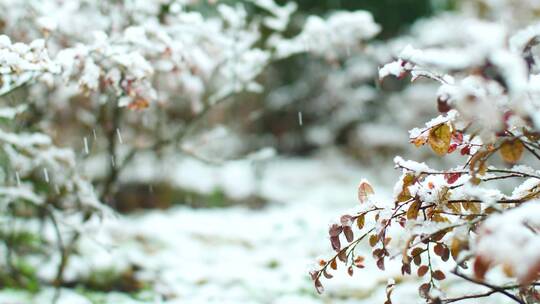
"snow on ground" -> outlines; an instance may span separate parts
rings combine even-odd
[[[245,192],[243,182],[249,182],[250,188],[273,203],[263,209],[253,210],[237,207],[222,209],[191,209],[184,207],[146,212],[107,220],[94,238],[85,240],[80,248],[85,256],[73,259],[68,274],[112,267],[121,269],[131,263],[143,266],[142,279],[155,282],[149,290],[135,297],[114,293],[99,296],[83,294],[70,290],[62,290],[59,303],[71,304],[102,303],[369,303],[384,303],[384,284],[389,277],[397,276],[397,267],[386,273],[374,270],[373,266],[357,272],[352,280],[340,268],[335,278],[325,282],[326,291],[323,296],[317,295],[308,276],[308,268],[322,256],[328,256],[332,253],[327,237],[327,224],[357,204],[355,190],[359,180],[364,177],[370,177],[370,172],[339,155],[331,153],[307,159],[271,159],[264,165],[259,183],[253,187],[253,177],[248,171],[250,162],[239,162],[220,171],[201,164],[189,163],[189,169],[203,184],[211,180],[225,187],[236,187]],[[46,289],[34,297],[10,291],[0,292],[0,303],[49,303],[54,296],[54,290]],[[397,303],[417,303],[405,300],[417,295],[417,290],[406,283],[397,293]],[[172,176],[180,183],[186,184],[184,172],[178,172],[178,176]],[[376,193],[383,194],[387,192],[375,182]],[[179,161],[178,165],[169,168],[185,168],[186,164]],[[192,180],[193,187],[201,186]]]

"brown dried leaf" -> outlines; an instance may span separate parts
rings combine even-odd
[[[364,267],[364,262],[365,258],[361,256],[357,256],[354,260],[354,265],[359,268],[364,268],[365,266]]]
[[[350,227],[352,223],[353,217],[349,215],[344,215],[340,217],[340,221],[341,225],[343,228],[348,226]]]
[[[384,271],[385,269],[385,265],[384,258],[381,258],[377,260],[376,264],[379,269]]]
[[[391,281],[393,282],[389,282],[386,287],[386,302],[385,300],[384,304],[392,304],[391,296],[394,290],[395,284],[395,282]]]
[[[324,292],[324,288],[319,279],[318,279],[314,281],[314,284],[316,289],[319,294],[322,294]]]
[[[420,277],[422,277],[428,272],[429,268],[428,266],[424,265],[423,265],[419,267],[417,271],[417,275]]]
[[[345,263],[347,262],[347,258],[346,249],[341,250],[338,254],[338,256],[339,260]]]
[[[438,111],[442,113],[446,113],[450,111],[452,109],[448,102],[449,101],[441,98],[438,98],[437,102],[438,110]]]
[[[436,270],[432,275],[435,280],[444,280],[446,278],[445,274],[441,271],[440,270]]]
[[[518,282],[523,285],[525,285],[525,286],[534,282],[539,279],[540,273],[540,262],[536,261],[535,263],[530,266],[526,274],[518,277]]]
[[[451,229],[444,229],[432,235],[431,240],[437,242],[441,240],[447,233],[451,231]]]
[[[324,277],[328,279],[332,279],[333,277],[333,275],[332,275],[325,270],[323,272]]]
[[[412,250],[411,255],[413,256],[413,260],[414,264],[418,266],[420,265],[422,260],[421,258],[421,254],[423,251],[423,249],[419,247],[417,247]]]
[[[409,274],[411,274],[411,265],[408,263],[403,263],[401,269],[401,271],[402,275]]]
[[[420,297],[424,298],[425,299],[429,298],[429,292],[431,288],[431,285],[428,283],[423,283],[419,288],[419,293]]]
[[[339,251],[341,249],[341,245],[340,241],[339,236],[334,236],[330,237],[330,240],[332,247],[335,251]]]
[[[374,191],[371,185],[366,181],[362,181],[359,186],[358,189],[358,198],[360,202],[360,203],[364,203],[367,201],[368,197],[370,194],[374,194]]]
[[[350,226],[345,226],[343,231],[347,241],[348,242],[350,243],[351,242],[354,240],[354,235],[353,231]]]
[[[444,248],[446,248],[441,243],[437,243],[434,247],[434,251],[436,255],[441,256],[442,256],[444,252]]]
[[[337,269],[337,262],[335,258],[333,259],[332,259],[330,263],[330,267],[335,270]]]
[[[334,223],[334,224],[331,225],[329,229],[329,235],[332,237],[338,237],[341,233],[343,230],[343,228],[339,225]]]
[[[524,135],[531,141],[535,142],[540,140],[540,132],[536,132],[532,131],[529,130],[524,127],[522,130]]]
[[[474,261],[473,268],[474,274],[476,278],[480,280],[484,280],[486,272],[489,270],[490,264],[487,260],[480,256],[477,256]]]
[[[444,262],[448,261],[450,253],[450,250],[446,247],[444,247],[444,250],[441,256],[441,258]]]

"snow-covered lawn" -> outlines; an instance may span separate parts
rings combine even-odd
[[[73,259],[66,276],[109,268],[122,269],[131,264],[141,265],[140,279],[153,283],[136,297],[118,293],[92,294],[63,289],[58,303],[72,304],[85,303],[332,303],[384,303],[384,285],[389,277],[399,278],[397,266],[386,272],[376,271],[370,261],[365,270],[357,270],[352,280],[346,276],[344,269],[339,269],[334,279],[325,282],[326,292],[321,296],[317,295],[307,272],[319,256],[332,254],[327,237],[327,224],[357,204],[355,190],[361,177],[371,177],[376,190],[376,195],[388,195],[385,187],[376,181],[382,177],[381,172],[390,171],[392,167],[367,170],[348,160],[340,154],[329,153],[306,159],[270,159],[263,168],[259,185],[248,190],[231,189],[253,182],[242,178],[252,178],[250,161],[242,161],[222,169],[212,169],[200,163],[191,162],[189,167],[195,177],[210,179],[224,187],[226,192],[244,192],[254,191],[271,202],[267,207],[254,210],[238,207],[219,209],[192,209],[184,207],[153,211],[107,219],[96,234],[82,243],[81,250],[85,255]],[[0,292],[0,303],[50,303],[54,295],[54,289],[45,289],[36,296],[10,291]],[[395,294],[397,299],[410,299],[418,294],[415,287],[408,287],[406,281]],[[185,168],[186,164],[181,162],[173,169]],[[182,177],[174,177],[182,184]],[[192,186],[197,188],[197,183],[192,180]]]

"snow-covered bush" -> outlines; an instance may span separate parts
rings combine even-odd
[[[440,157],[453,157],[461,163],[442,169],[436,169],[422,163],[395,157],[394,162],[401,175],[394,187],[393,201],[381,202],[373,197],[374,188],[365,180],[358,187],[359,209],[343,216],[329,228],[330,241],[336,255],[320,261],[320,266],[310,273],[318,291],[323,291],[322,279],[330,277],[342,262],[350,275],[358,268],[365,268],[365,259],[356,248],[364,241],[369,243],[377,267],[383,270],[390,259],[400,261],[402,275],[416,274],[423,282],[418,284],[419,296],[429,303],[450,303],[486,297],[497,294],[518,303],[538,303],[540,297],[537,288],[540,277],[540,237],[538,187],[540,180],[540,129],[538,93],[540,67],[537,47],[540,35],[540,27],[529,20],[529,25],[520,29],[524,22],[510,12],[527,6],[531,1],[470,1],[461,15],[444,15],[420,22],[412,31],[423,31],[426,35],[402,39],[420,47],[405,46],[395,60],[381,67],[378,72],[381,81],[410,78],[414,81],[431,81],[439,87],[432,98],[440,114],[420,127],[409,130],[409,141],[416,147],[427,147]],[[445,282],[453,277],[486,288],[478,293],[461,290],[462,294],[449,294]],[[472,3],[485,3],[481,12],[491,18],[505,15],[507,19],[494,21],[480,20]],[[387,291],[387,303],[392,303],[391,294],[396,282],[390,282]]]
[[[85,227],[86,222],[95,216],[102,216],[108,213],[108,208],[101,204],[90,181],[79,173],[76,156],[72,149],[57,146],[50,136],[37,129],[35,124],[29,120],[28,114],[32,104],[17,101],[15,95],[20,86],[37,75],[42,75],[59,72],[58,66],[48,57],[43,40],[35,40],[30,44],[12,43],[7,36],[1,36],[0,54],[2,83],[0,118],[0,197],[2,204],[0,236],[3,244],[2,253],[5,257],[2,261],[1,283],[3,287],[23,287],[33,290],[41,279],[33,267],[37,264],[49,263],[52,256],[56,266],[46,279],[56,285],[61,285],[64,271],[73,248],[73,244]]]
[[[310,17],[299,34],[291,38],[284,32],[297,5],[291,3],[280,6],[270,0],[256,0],[226,4],[210,1],[169,1],[7,0],[0,3],[0,114],[3,124],[0,130],[0,151],[3,183],[0,187],[0,197],[5,200],[2,216],[7,222],[5,235],[14,235],[19,232],[12,221],[20,222],[45,245],[44,250],[30,251],[18,248],[6,237],[4,267],[14,275],[17,271],[12,262],[15,258],[33,266],[56,264],[54,273],[41,271],[36,281],[63,286],[71,254],[79,254],[76,241],[85,236],[85,225],[98,215],[109,213],[105,205],[114,206],[121,179],[138,179],[125,171],[137,167],[139,155],[150,155],[151,161],[159,162],[162,156],[183,154],[213,162],[199,153],[198,141],[212,141],[212,115],[220,116],[233,95],[261,92],[260,75],[271,63],[293,55],[306,52],[331,59],[349,50],[361,50],[365,41],[375,36],[380,29],[367,12],[337,12],[327,18]],[[228,148],[219,147],[219,156],[226,156]],[[143,170],[160,170],[157,166],[147,166]]]
[[[291,81],[289,76],[284,82],[272,85],[276,87],[266,95],[265,112],[261,115],[268,120],[274,119],[278,122],[295,121],[289,117],[280,120],[282,112],[296,114],[303,117],[301,127],[296,124],[281,130],[275,143],[278,148],[284,151],[304,151],[308,148],[318,148],[339,145],[348,149],[365,160],[372,160],[373,152],[396,152],[407,148],[396,137],[400,130],[412,126],[418,115],[428,116],[435,112],[425,106],[434,86],[430,84],[422,84],[426,90],[403,88],[403,81],[387,81],[380,85],[376,77],[379,66],[391,60],[395,52],[405,38],[420,41],[416,33],[390,38],[384,36],[384,28],[380,25],[372,27],[371,34],[363,44],[342,43],[330,48],[324,43],[306,43],[311,56],[300,56],[294,57],[298,62],[288,60],[301,66]],[[405,95],[411,106],[398,113],[391,110],[401,102]],[[276,112],[280,114],[277,118],[271,116]],[[362,20],[358,15],[354,20]],[[333,51],[325,53],[326,48]],[[282,45],[280,49],[285,49],[286,45]],[[378,90],[381,85],[385,90]],[[333,38],[325,41],[333,42]],[[347,28],[354,28],[350,24]],[[335,39],[343,35],[336,35]],[[384,38],[388,41],[379,40]]]
[[[30,42],[34,39],[45,39],[45,44],[56,70],[18,80],[20,84],[34,82],[28,88],[28,98],[50,130],[65,130],[56,140],[86,153],[85,162],[95,164],[84,173],[95,180],[104,180],[98,187],[102,199],[111,204],[117,181],[126,168],[136,163],[138,155],[148,153],[164,157],[170,150],[208,161],[237,156],[250,150],[230,140],[226,153],[221,147],[218,153],[205,153],[203,148],[210,145],[217,130],[232,132],[229,127],[220,125],[219,117],[227,115],[234,100],[231,96],[247,92],[260,92],[262,87],[258,78],[267,66],[288,56],[306,52],[329,58],[351,51],[361,51],[365,41],[373,37],[380,29],[368,12],[337,12],[325,18],[313,16],[308,17],[301,31],[291,38],[287,30],[290,17],[297,9],[294,3],[279,6],[272,1],[256,0],[228,5],[203,1],[116,1],[112,2],[78,1],[5,1],[0,4],[3,31],[14,41]]]

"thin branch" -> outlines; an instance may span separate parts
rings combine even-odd
[[[44,210],[50,219],[54,229],[56,236],[58,244],[58,250],[60,251],[61,259],[59,264],[57,270],[54,282],[55,289],[55,293],[53,299],[53,303],[56,303],[60,297],[61,291],[60,287],[63,285],[63,276],[65,268],[67,265],[68,258],[67,253],[59,227],[58,223],[52,211],[45,207]]]
[[[453,298],[443,299],[442,302],[444,304],[457,302],[468,299],[474,299],[479,298],[488,297],[493,294],[499,292],[496,290],[490,290],[490,291],[483,293],[479,294],[469,295]]]
[[[121,161],[118,158],[115,170],[115,175],[108,179],[107,184],[113,184],[120,175],[123,170],[131,163],[140,150],[149,150],[156,151],[170,144],[178,145],[183,140],[193,132],[195,128],[207,115],[215,106],[223,102],[237,92],[231,92],[220,99],[211,104],[207,104],[205,108],[200,112],[190,121],[186,127],[179,129],[179,131],[173,135],[167,138],[163,138],[157,141],[153,145],[141,149],[133,148],[129,152]],[[181,152],[188,154],[184,148]],[[196,156],[192,153],[192,157]]]
[[[540,155],[535,151],[534,150],[534,149],[528,146],[530,145],[526,142],[522,141],[524,147],[539,160],[540,160]]]
[[[516,302],[522,304],[527,304],[524,302],[516,296],[505,290],[505,288],[493,285],[486,282],[480,281],[473,278],[467,276],[459,272],[456,267],[456,269],[452,270],[451,272],[455,275],[465,280],[478,285],[481,285],[490,289],[494,291],[495,292],[500,293],[506,296]]]
[[[113,191],[113,189],[120,172],[120,167],[115,163],[119,161],[116,152],[117,135],[116,133],[119,126],[121,114],[121,110],[116,102],[110,102],[103,105],[102,111],[106,111],[106,107],[112,107],[111,120],[111,125],[106,124],[108,120],[106,114],[103,122],[107,140],[108,144],[109,164],[109,173],[106,179],[101,193],[100,200],[103,202],[109,203],[108,201],[109,197]]]

